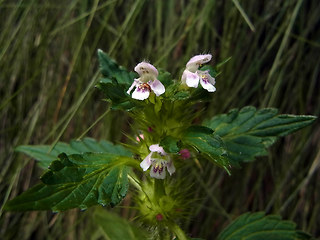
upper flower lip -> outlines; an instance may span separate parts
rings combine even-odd
[[[212,55],[210,54],[206,54],[204,55],[197,55],[193,57],[188,61],[186,65],[187,69],[196,67],[195,71],[198,67],[202,64],[204,64],[210,61],[211,61]],[[191,72],[193,70],[192,68]]]
[[[164,147],[159,146],[159,144],[154,144],[150,146],[149,149],[151,152],[157,152],[161,154],[162,155],[166,155],[166,153],[163,148]]]
[[[140,76],[144,74],[150,74],[155,76],[156,78],[158,75],[158,70],[151,64],[146,62],[142,62],[138,64],[137,64],[135,68],[134,69]]]

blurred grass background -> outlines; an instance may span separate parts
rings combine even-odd
[[[185,64],[191,56],[201,53],[212,53],[216,64],[232,56],[230,61],[222,67],[222,73],[217,79],[217,92],[212,95],[213,101],[207,110],[207,117],[227,111],[232,108],[253,105],[257,107],[277,107],[282,113],[319,115],[320,107],[319,89],[320,85],[320,2],[316,0],[265,1],[233,0],[190,1],[132,0],[94,0],[46,1],[24,0],[0,0],[0,165],[0,182],[1,204],[25,190],[38,181],[41,171],[31,159],[13,152],[16,146],[22,144],[50,144],[56,141],[68,141],[82,135],[119,142],[123,136],[119,129],[128,129],[126,116],[118,112],[107,112],[107,104],[102,101],[103,95],[94,88],[98,75],[97,49],[101,48],[122,65],[132,70],[137,62],[146,59],[155,65],[171,72],[175,78],[179,78]],[[230,220],[246,211],[265,211],[278,214],[297,223],[298,227],[316,236],[320,236],[320,177],[319,166],[320,162],[319,121],[311,126],[279,141],[270,150],[269,157],[259,158],[256,162],[244,165],[242,169],[234,169],[231,177],[210,164],[202,163],[203,171],[195,168],[188,174],[190,183],[196,182],[197,188],[195,195],[201,199],[193,208],[193,219],[180,223],[187,232],[206,239],[213,239]],[[0,239],[97,239],[101,236],[90,220],[90,210],[83,212],[73,210],[58,214],[47,212],[9,213],[1,212],[0,225]],[[125,217],[132,218],[135,213],[125,208],[118,212]],[[102,120],[88,129],[102,114]],[[122,205],[130,205],[130,195]]]

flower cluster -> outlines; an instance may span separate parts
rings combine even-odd
[[[148,98],[152,91],[157,97],[165,93],[165,88],[163,84],[157,79],[158,75],[158,71],[152,64],[145,62],[141,62],[133,69],[139,74],[139,78],[135,79],[130,87],[127,92],[129,95],[135,87],[135,89],[131,96],[135,99],[140,100],[144,100]],[[186,65],[186,69],[184,71],[181,79],[181,83],[189,87],[197,88],[200,80],[201,86],[209,92],[213,92],[217,90],[214,86],[215,80],[209,73],[209,71],[204,71],[198,70],[202,65],[209,62],[213,56],[209,54],[203,55],[197,55],[191,58]]]
[[[159,74],[157,69],[152,64],[145,62],[141,62],[133,69],[139,74],[139,78],[135,79],[126,94],[131,94],[131,97],[138,100],[146,100],[151,94],[155,94],[157,97],[165,93],[165,86],[157,79]],[[213,92],[217,89],[214,86],[215,80],[209,73],[209,71],[204,71],[198,70],[202,65],[209,62],[212,57],[209,53],[204,55],[198,55],[191,58],[187,63],[181,79],[181,84],[188,87],[197,88],[200,82],[201,86],[209,92]],[[175,167],[171,158],[170,157],[159,144],[154,144],[149,147],[150,152],[140,164],[141,168],[146,172],[151,166],[150,173],[151,177],[159,179],[165,179],[167,170],[171,176],[175,171]],[[181,159],[187,159],[191,156],[188,149],[182,149],[179,153]],[[139,143],[141,139],[144,139],[143,134],[136,138]]]

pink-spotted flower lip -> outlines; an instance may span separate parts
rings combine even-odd
[[[141,62],[135,67],[135,71],[139,74],[140,77],[138,79],[134,79],[134,81],[126,93],[130,95],[132,90],[135,88],[135,89],[131,96],[135,99],[139,100],[143,100],[147,99],[150,95],[151,91],[155,93],[156,96],[159,96],[165,92],[165,88],[163,84],[157,79],[158,73],[157,69],[151,64],[146,62]]]
[[[201,65],[206,63],[210,61],[213,55],[209,54],[205,54],[207,55],[198,55],[193,57],[189,60],[183,73],[181,81],[182,81],[182,84],[186,85],[189,87],[197,88],[200,82],[201,86],[209,92],[215,92],[216,88],[214,87],[215,83],[215,78],[214,78],[210,75],[208,70],[204,71],[198,70]]]
[[[150,152],[147,156],[140,164],[141,168],[145,171],[149,169],[151,165],[150,174],[150,176],[154,178],[161,179],[165,179],[166,175],[166,168],[170,175],[171,175],[176,171],[175,167],[172,161],[162,147],[158,144],[154,144],[149,147]]]

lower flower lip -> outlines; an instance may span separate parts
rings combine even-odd
[[[137,79],[135,79],[131,86],[128,90],[127,92],[129,95],[131,91],[135,88],[136,88],[132,94],[131,97],[138,100],[143,100],[147,99],[150,95],[151,92],[154,92],[156,96],[159,96],[165,92],[165,88],[164,86],[159,80],[155,79],[151,81],[151,80],[146,83],[146,82],[141,81],[141,78]]]

